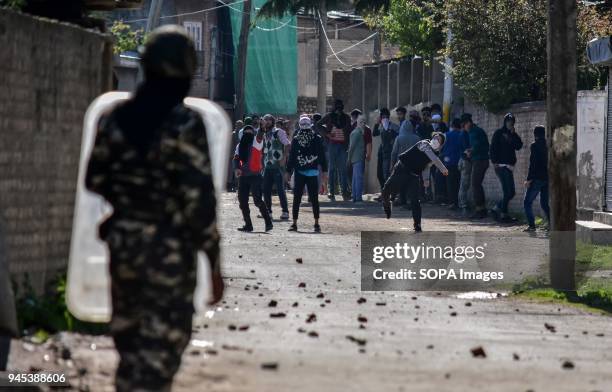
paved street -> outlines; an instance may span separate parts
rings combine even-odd
[[[242,224],[235,194],[224,194],[222,228],[224,248],[224,271],[227,287],[225,300],[217,308],[199,317],[194,327],[193,342],[187,350],[175,386],[176,391],[489,391],[493,383],[496,391],[612,391],[612,324],[609,316],[588,313],[578,308],[536,303],[509,297],[484,300],[458,298],[452,293],[418,292],[361,293],[359,289],[360,261],[360,230],[406,230],[412,227],[408,211],[395,210],[393,219],[385,220],[379,203],[369,202],[356,206],[351,203],[324,201],[322,207],[322,234],[312,234],[312,219],[309,207],[303,208],[299,233],[287,233],[288,222],[276,222],[272,233],[239,233],[234,229]],[[10,367],[15,368],[68,369],[73,386],[94,391],[113,390],[111,384],[116,358],[109,338],[62,334],[41,347],[14,341]],[[424,211],[424,230],[479,230],[506,231],[521,230],[519,226],[497,227],[490,219],[474,224],[459,220],[446,210],[426,204]],[[474,357],[470,350],[483,348],[486,357]],[[256,230],[263,230],[263,221],[255,220]],[[273,216],[278,217],[280,211],[277,205]]]

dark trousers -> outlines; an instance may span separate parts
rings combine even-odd
[[[534,227],[535,225],[535,218],[533,213],[532,206],[533,202],[539,193],[540,196],[540,204],[542,208],[546,215],[548,222],[550,222],[549,200],[548,181],[538,180],[532,180],[529,186],[526,191],[524,201],[524,208],[525,212],[528,222],[529,226]]]
[[[414,225],[416,226],[421,224],[421,207],[419,195],[420,187],[420,176],[413,173],[403,164],[398,161],[392,171],[383,188],[382,194],[384,198],[390,198],[397,194],[403,189],[405,189],[407,199],[411,201],[411,208]]]
[[[271,219],[265,204],[262,198],[262,177],[259,175],[254,175],[250,176],[243,176],[239,177],[238,194],[239,205],[246,225],[252,225],[250,217],[250,210],[248,200],[250,194],[256,207],[257,207],[267,223],[271,221]]]
[[[307,187],[308,195],[311,205],[312,203],[313,214],[315,219],[319,218],[320,211],[318,197],[318,176],[305,176],[295,171],[294,178],[294,184],[292,214],[293,220],[297,221],[305,184]]]
[[[472,160],[472,189],[475,208],[478,211],[486,209],[485,202],[485,196],[484,189],[482,185],[486,172],[489,166],[489,160]]]
[[[0,334],[0,371],[2,371],[6,370],[6,367],[8,362],[8,358],[10,350],[11,337]]]
[[[288,212],[288,206],[286,194],[284,184],[283,174],[282,169],[278,168],[268,168],[264,170],[263,183],[263,196],[269,213],[273,212],[272,211],[272,190],[274,185],[276,186],[281,206],[282,212]]]
[[[446,181],[447,199],[449,204],[458,206],[458,197],[460,181],[460,174],[458,166],[447,165],[448,172],[448,176],[446,177]]]
[[[377,178],[379,182],[381,189],[383,188],[386,181],[390,174],[391,168],[391,161],[390,157],[385,157],[380,147],[377,157]]]
[[[501,212],[501,213],[506,214],[508,213],[508,206],[510,201],[515,195],[515,185],[513,173],[509,168],[505,167],[496,167],[495,172],[499,179],[502,189],[503,194],[502,199],[498,201],[497,206]]]
[[[446,178],[436,167],[432,167],[431,174],[432,172],[432,177],[434,181],[435,199],[436,202],[447,202],[448,200],[446,184]]]

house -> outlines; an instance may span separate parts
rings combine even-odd
[[[233,69],[233,49],[229,11],[227,7],[219,7],[219,1],[213,0],[165,0],[162,4],[160,24],[175,24],[182,25],[188,32],[194,41],[198,55],[198,64],[191,92],[193,96],[211,99],[219,103],[229,112],[233,111],[234,92]],[[116,88],[129,90],[134,87],[137,76],[134,53],[116,56],[115,66]],[[114,11],[109,14],[107,19],[109,23],[120,20],[129,24],[134,30],[145,29],[147,17],[150,8],[151,0],[145,0],[140,9]]]

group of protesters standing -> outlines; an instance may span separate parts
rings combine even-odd
[[[516,119],[512,113],[505,114],[502,126],[494,132],[490,142],[486,132],[474,123],[470,114],[465,113],[446,124],[442,119],[442,108],[437,104],[408,112],[403,106],[394,109],[397,122],[391,121],[391,111],[387,108],[379,108],[377,121],[371,129],[367,124],[367,119],[358,108],[346,114],[342,100],[335,100],[333,108],[328,114],[301,115],[292,133],[290,121],[275,118],[268,114],[260,118],[255,114],[236,123],[237,142],[233,162],[234,174],[238,181],[238,197],[245,224],[238,230],[253,231],[248,202],[249,194],[264,220],[266,232],[272,229],[272,191],[275,186],[282,208],[280,220],[289,220],[289,209],[286,193],[286,186],[293,188],[292,224],[289,230],[296,230],[301,199],[305,191],[313,208],[316,232],[320,231],[318,194],[325,194],[333,202],[339,196],[344,201],[363,202],[365,167],[376,153],[376,168],[381,194],[377,200],[381,202],[388,217],[391,213],[391,205],[412,210],[416,232],[421,230],[421,201],[439,204],[460,212],[464,218],[481,219],[491,214],[497,221],[506,223],[517,221],[509,214],[508,207],[515,194],[514,168],[517,162],[516,152],[523,148],[523,142],[515,129]],[[534,129],[535,142],[531,146],[529,171],[525,183],[527,190],[524,200],[525,213],[529,224],[527,231],[535,231],[535,222],[531,205],[539,193],[542,210],[548,215],[547,152],[543,126]],[[488,212],[483,181],[491,164],[500,182],[503,195],[493,208]],[[380,138],[379,149],[373,153],[372,146],[374,138]]]

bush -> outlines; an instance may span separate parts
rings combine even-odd
[[[20,331],[25,331],[26,335],[35,332],[42,340],[50,333],[65,331],[80,332],[94,334],[105,333],[107,329],[106,324],[91,323],[83,322],[75,318],[68,310],[65,299],[66,291],[66,274],[61,272],[53,281],[42,296],[37,295],[33,289],[28,274],[25,275],[21,286],[14,282],[18,323]]]
[[[133,51],[137,50],[139,46],[143,44],[144,40],[144,32],[142,29],[134,30],[127,24],[121,21],[115,21],[109,30],[115,39],[114,49],[114,53],[119,54],[128,51]]]

